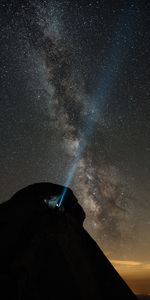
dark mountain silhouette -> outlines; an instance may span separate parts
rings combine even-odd
[[[1,299],[29,300],[62,299],[96,300],[117,299],[133,300],[137,298],[132,292],[116,271],[100,249],[83,227],[83,223],[85,214],[71,190],[67,189],[63,205],[59,208],[54,205],[64,189],[63,187],[49,183],[38,183],[27,187],[18,192],[8,201],[0,205],[0,236],[1,240],[0,255],[0,269]]]

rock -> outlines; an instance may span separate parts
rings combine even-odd
[[[10,200],[0,205],[0,228],[1,240],[0,261],[1,265],[0,274],[0,281],[2,285],[1,292],[5,295],[2,299],[29,300],[64,299],[68,300],[73,299],[83,300],[118,299],[126,299],[132,300],[137,299],[129,288],[113,267],[95,242],[83,228],[83,223],[85,214],[71,190],[67,188],[62,206],[59,208],[53,204],[63,193],[64,187],[48,183],[38,183],[29,186],[16,193]],[[49,201],[53,201],[52,207]]]

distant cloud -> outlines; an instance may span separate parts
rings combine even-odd
[[[128,261],[124,260],[126,261],[122,260],[111,260],[112,264],[122,266],[120,265],[124,266],[128,266],[129,267],[134,266],[138,266],[142,265],[142,262],[132,261]]]
[[[123,260],[111,260],[111,262],[115,268],[116,268],[119,273],[128,277],[131,275],[134,277],[132,278],[150,278],[150,263],[148,262]]]

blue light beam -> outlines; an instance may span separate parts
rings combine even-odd
[[[121,67],[125,60],[130,49],[133,45],[133,36],[135,25],[135,19],[137,11],[134,2],[129,1],[129,7],[124,11],[124,15],[120,17],[120,21],[116,26],[120,29],[115,29],[112,36],[112,44],[109,51],[106,56],[105,66],[103,66],[103,71],[98,78],[98,83],[96,91],[93,96],[88,110],[95,113],[89,114],[85,121],[85,124],[82,132],[83,132],[76,155],[69,169],[68,174],[63,192],[59,203],[59,207],[61,206],[64,200],[67,188],[71,183],[75,174],[80,161],[82,157],[89,139],[92,135],[94,130],[94,124],[93,120],[96,121],[101,118],[104,111],[104,107],[106,102],[109,97],[115,82],[116,82],[118,77],[121,72]]]

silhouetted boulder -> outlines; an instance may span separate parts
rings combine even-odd
[[[1,299],[30,300],[61,299],[72,300],[77,299],[81,300],[126,299],[132,300],[137,299],[132,292],[113,267],[94,241],[84,229],[83,224],[85,214],[71,190],[67,189],[65,195],[63,205],[59,208],[54,205],[55,202],[62,194],[65,188],[60,186],[49,183],[38,183],[27,187],[18,192],[8,201],[0,205],[0,229],[1,239],[0,262],[0,272],[1,294]],[[51,200],[53,204],[51,207]]]

